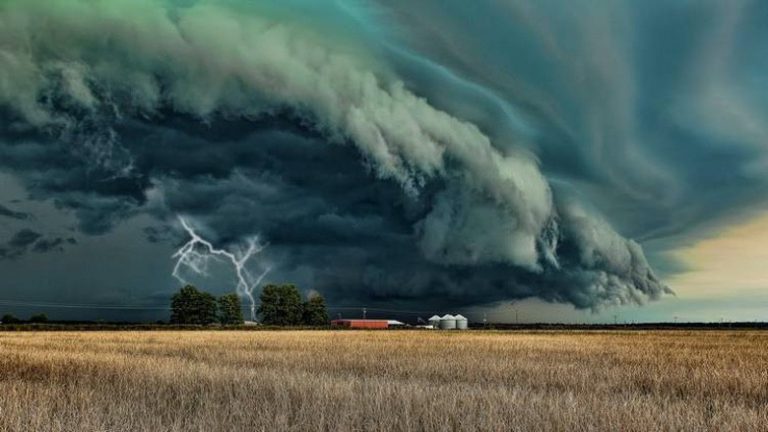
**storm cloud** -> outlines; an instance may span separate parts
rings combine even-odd
[[[29,252],[42,253],[55,252],[64,252],[64,246],[69,245],[74,245],[78,242],[73,238],[64,238],[60,237],[46,238],[43,234],[27,228],[15,232],[8,241],[4,243],[0,243],[0,259],[17,259],[23,256]]]
[[[32,199],[49,200],[76,215],[80,232],[101,235],[136,215],[151,215],[158,224],[144,230],[148,241],[179,241],[169,234],[179,213],[191,218],[210,240],[234,246],[247,236],[257,234],[270,243],[266,254],[284,278],[298,277],[335,302],[474,304],[531,297],[588,308],[614,304],[640,304],[671,292],[656,276],[637,240],[670,239],[728,217],[703,187],[716,184],[733,191],[726,200],[746,212],[766,183],[761,170],[766,133],[758,121],[767,106],[726,80],[725,60],[717,61],[716,44],[736,44],[736,23],[748,18],[744,8],[763,9],[746,3],[718,26],[719,36],[700,28],[701,36],[672,49],[688,55],[668,60],[673,78],[656,78],[655,65],[633,50],[639,44],[655,45],[646,25],[657,22],[661,32],[671,32],[689,11],[636,10],[618,1],[609,7],[554,11],[544,5],[516,2],[507,7],[484,4],[470,12],[468,2],[423,3],[409,8],[290,2],[278,7],[239,2],[134,0],[84,1],[5,1],[0,8],[0,165],[22,179]],[[477,13],[517,24],[476,27],[459,17]],[[659,95],[669,94],[665,108],[656,110],[646,85]],[[63,238],[41,244],[40,249],[60,248]],[[698,58],[709,73],[689,73]],[[720,164],[732,170],[702,177]],[[676,92],[687,73],[696,77]],[[721,16],[708,5],[700,13]],[[743,65],[759,61],[743,56]]]
[[[25,220],[30,218],[31,216],[30,214],[23,212],[16,211],[2,205],[0,205],[0,216],[7,217],[12,219],[21,220]]]

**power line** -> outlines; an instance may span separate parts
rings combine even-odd
[[[424,310],[420,311],[406,310],[395,309],[375,308],[365,307],[366,311],[389,312],[401,313],[416,314],[424,314],[435,313],[435,310],[425,311]],[[330,310],[354,310],[359,311],[364,307],[358,306],[332,306],[330,305],[326,307]]]
[[[167,311],[171,309],[169,305],[145,304],[105,304],[83,303],[74,303],[43,301],[36,301],[14,300],[0,299],[0,306],[34,307],[47,308],[88,309],[136,310],[160,310]],[[435,311],[418,311],[397,309],[364,307],[367,311],[384,312],[407,314],[427,314],[432,313]],[[362,306],[335,306],[329,305],[327,308],[334,311],[341,310],[360,310]]]
[[[48,308],[98,309],[114,309],[137,310],[170,310],[170,306],[148,305],[131,305],[127,304],[123,305],[105,304],[66,303],[52,302],[20,301],[10,300],[0,300],[0,306],[7,306],[35,307]]]

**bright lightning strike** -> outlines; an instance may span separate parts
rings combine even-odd
[[[253,291],[270,271],[269,267],[259,274],[253,274],[247,267],[248,261],[262,251],[267,246],[260,243],[258,237],[247,238],[247,247],[231,252],[227,250],[215,248],[212,243],[199,236],[192,227],[183,217],[179,216],[179,220],[182,226],[190,236],[190,240],[181,247],[172,257],[177,260],[172,275],[184,285],[188,282],[181,276],[181,270],[185,268],[199,275],[208,276],[208,264],[211,259],[223,259],[230,262],[234,268],[237,279],[236,291],[239,295],[247,297],[250,303],[251,320],[256,321],[256,306]]]

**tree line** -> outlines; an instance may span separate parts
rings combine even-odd
[[[292,284],[269,284],[264,287],[260,296],[260,304],[258,311],[261,323],[266,325],[287,326],[306,325],[315,326],[326,325],[328,321],[327,309],[325,299],[319,294],[310,295],[307,299],[303,299],[297,287]],[[206,325],[216,323],[227,325],[238,325],[244,323],[241,300],[237,294],[226,294],[218,298],[191,285],[186,285],[171,297],[171,324],[185,324]]]
[[[4,314],[0,319],[0,323],[5,324],[20,324],[25,323],[25,321],[19,318],[12,314]],[[48,316],[44,313],[40,313],[31,316],[26,322],[36,324],[35,323],[39,324],[48,322]]]

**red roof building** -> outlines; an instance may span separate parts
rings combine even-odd
[[[389,320],[363,319],[338,319],[330,321],[333,326],[340,326],[348,328],[367,329],[385,329],[389,328]]]

